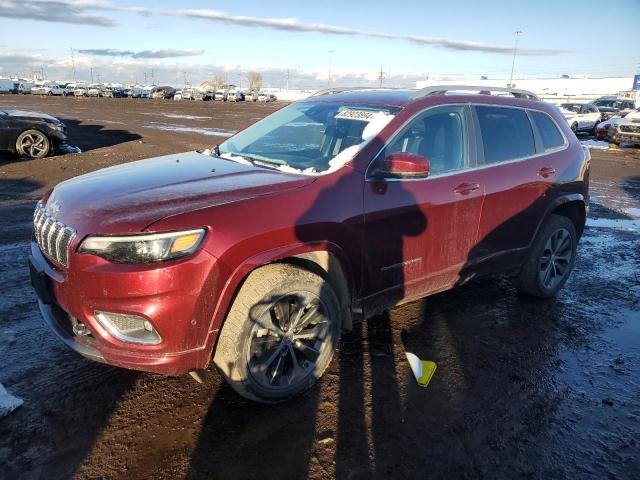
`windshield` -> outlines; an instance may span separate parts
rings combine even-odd
[[[314,175],[335,171],[349,161],[389,123],[399,109],[395,107],[305,102],[300,102],[284,108],[234,136],[219,146],[221,157],[230,159],[241,158],[262,165],[266,163],[282,170]]]
[[[577,113],[581,110],[580,109],[581,105],[575,104],[563,104],[562,106],[565,110]]]

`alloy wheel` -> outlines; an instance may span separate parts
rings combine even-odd
[[[573,248],[571,236],[568,230],[564,228],[560,228],[552,233],[549,237],[543,250],[539,263],[539,270],[538,274],[539,280],[543,287],[547,289],[552,289],[560,283],[569,272],[573,253]]]
[[[22,138],[20,145],[20,150],[31,157],[36,158],[43,156],[47,152],[48,148],[48,143],[44,135],[44,134],[34,132],[26,135]]]
[[[324,303],[316,296],[307,292],[298,292],[277,299],[260,315],[252,329],[247,359],[249,372],[261,386],[272,389],[283,389],[305,381],[315,370],[318,359],[326,349],[330,341],[330,323]]]

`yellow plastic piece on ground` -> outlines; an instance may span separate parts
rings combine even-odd
[[[437,367],[436,363],[432,361],[419,359],[415,354],[409,352],[405,352],[409,364],[419,386],[423,387],[427,387],[433,376]]]

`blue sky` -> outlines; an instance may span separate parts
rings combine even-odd
[[[282,85],[289,71],[292,87],[316,87],[327,83],[330,57],[334,84],[373,84],[382,66],[388,84],[408,86],[427,75],[505,78],[510,72],[515,29],[521,31],[515,74],[526,77],[552,77],[560,75],[629,76],[636,72],[640,63],[640,28],[640,0],[617,0],[613,5],[598,1],[467,1],[445,2],[425,1],[385,2],[375,0],[309,2],[288,0],[271,2],[247,1],[224,2],[180,1],[59,0],[52,2],[32,0],[0,0],[0,74],[28,73],[43,68],[49,78],[71,78],[70,48],[74,48],[77,77],[89,80],[90,68],[104,80],[130,81],[153,77],[158,83],[180,83],[186,70],[188,79],[197,83],[218,73],[237,83],[244,71],[261,71],[267,84]]]

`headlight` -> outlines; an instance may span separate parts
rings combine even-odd
[[[88,236],[78,248],[77,252],[97,255],[113,263],[128,264],[143,264],[171,260],[187,256],[195,252],[201,244],[205,234],[205,229],[193,229],[195,230],[149,234],[141,234],[122,236]]]

